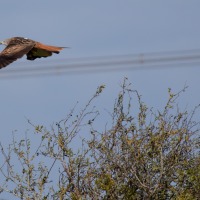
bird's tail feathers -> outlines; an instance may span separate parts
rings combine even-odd
[[[55,53],[59,53],[62,49],[67,48],[69,47],[61,47],[46,45],[41,43],[37,43],[37,48],[49,51]]]

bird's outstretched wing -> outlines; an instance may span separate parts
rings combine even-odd
[[[27,45],[16,44],[12,44],[7,46],[0,54],[0,69],[7,66],[8,65],[18,59],[22,57],[26,54],[32,49],[35,44],[34,41],[33,43],[25,44]]]

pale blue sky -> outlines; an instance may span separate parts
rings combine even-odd
[[[107,0],[95,1],[91,0],[79,1],[70,1],[66,0],[54,1],[47,0],[35,1],[19,0],[21,1],[2,0],[0,3],[1,8],[0,19],[1,31],[0,40],[15,36],[23,36],[48,44],[72,47],[48,59],[53,60],[84,57],[112,55],[133,54],[177,50],[200,49],[200,28],[199,24],[200,14],[199,10],[200,6],[200,2],[196,0],[189,1],[183,0],[154,1],[118,0]],[[106,84],[106,89],[101,98],[97,103],[101,109],[110,109],[119,90],[119,86],[122,81],[124,76],[128,77],[135,87],[142,95],[144,100],[148,105],[160,108],[167,99],[167,88],[170,87],[175,91],[179,91],[186,83],[189,87],[188,91],[184,95],[181,104],[186,105],[191,108],[200,103],[200,97],[199,88],[200,80],[199,76],[200,72],[200,65],[184,68],[174,68],[146,70],[109,72],[101,73],[64,75],[66,76],[34,77],[19,79],[7,79],[0,80],[0,114],[1,136],[0,140],[5,144],[10,142],[13,129],[18,131],[19,138],[24,136],[26,129],[30,128],[25,119],[28,118],[35,124],[43,124],[48,126],[64,118],[70,109],[79,101],[80,105],[84,105],[100,84]],[[30,62],[24,58],[8,66],[10,68],[17,68],[21,63],[26,64],[28,69]],[[35,60],[34,62],[39,65],[42,60]],[[102,121],[103,125],[107,121]],[[5,47],[1,46],[1,50]]]

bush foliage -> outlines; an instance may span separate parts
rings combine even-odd
[[[105,86],[98,87],[96,92],[83,109],[77,115],[76,106],[71,110],[67,117],[51,127],[49,130],[41,125],[34,125],[30,122],[31,126],[33,126],[35,137],[40,138],[36,150],[27,134],[24,139],[17,140],[13,134],[13,140],[9,147],[5,147],[1,144],[1,151],[4,161],[1,165],[0,170],[0,191],[10,193],[20,199],[57,199],[62,200],[66,199],[79,200],[90,199],[92,200],[105,199],[144,200],[142,199],[163,200],[169,199],[186,200],[191,200],[200,198],[200,187],[199,122],[194,121],[194,116],[199,106],[195,107],[192,111],[181,111],[177,104],[177,100],[186,88],[175,94],[168,90],[169,97],[163,109],[158,111],[147,107],[138,92],[132,89],[130,84],[127,79],[124,79],[118,96],[114,104],[113,110],[109,113],[110,120],[107,125],[100,130],[96,122],[102,115],[93,105],[95,100],[102,92]]]

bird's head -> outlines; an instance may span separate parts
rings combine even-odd
[[[0,45],[4,45],[5,44],[4,41],[0,41]]]
[[[0,44],[5,45],[7,46],[11,40],[11,38],[7,39],[6,39],[2,41],[0,41]]]

